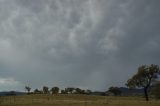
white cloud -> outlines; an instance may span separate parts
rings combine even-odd
[[[12,78],[0,78],[0,83],[1,87],[3,85],[15,85],[19,84],[19,82]]]
[[[0,91],[4,91],[13,90],[22,90],[21,87],[22,89],[23,85],[22,83],[18,81],[13,78],[0,78]]]

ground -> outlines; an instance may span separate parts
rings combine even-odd
[[[118,97],[102,96],[98,96],[80,95],[73,95],[69,94],[71,95],[34,95],[16,96],[12,96],[0,97],[0,106],[160,106],[160,100],[155,100],[153,99],[148,102],[146,102],[144,98],[140,97]]]

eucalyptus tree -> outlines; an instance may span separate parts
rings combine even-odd
[[[143,88],[144,90],[144,94],[147,102],[149,99],[148,94],[148,90],[150,86],[151,86],[153,81],[158,78],[158,75],[160,75],[160,70],[158,65],[150,64],[152,65],[146,66],[148,65],[143,65],[138,68],[138,72],[134,75],[133,76],[133,77],[128,80],[126,84],[129,88]]]

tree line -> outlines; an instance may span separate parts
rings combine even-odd
[[[160,69],[158,65],[152,64],[150,65],[143,65],[139,67],[138,68],[137,73],[133,75],[130,79],[128,79],[125,85],[129,88],[131,89],[134,88],[140,88],[144,90],[144,96],[147,102],[148,100],[149,102],[149,94],[151,90],[151,88],[153,88],[151,94],[155,96],[156,98],[160,98],[160,83],[156,84],[155,85],[156,78],[157,80],[160,74]],[[59,94],[57,93],[61,92],[61,94],[90,94],[93,92],[90,90],[82,90],[84,89],[70,87],[63,89],[60,91],[59,87],[52,87],[50,90],[47,86],[43,86],[42,90],[35,89],[32,93],[37,94]],[[121,95],[122,92],[120,91],[118,87],[110,87],[107,92],[111,92],[112,93],[116,96]],[[25,88],[29,95],[31,92],[31,88],[28,86],[25,87]]]
[[[33,90],[33,92],[31,92],[31,87],[27,86],[25,86],[25,90],[27,91],[27,94],[57,94],[61,93],[62,94],[90,94],[92,91],[88,89],[86,90],[78,88],[70,87],[60,90],[60,88],[58,87],[52,87],[50,90],[49,87],[45,86],[43,86],[43,88],[41,90],[37,89]]]

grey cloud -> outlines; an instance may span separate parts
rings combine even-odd
[[[137,67],[142,64],[148,64],[152,63],[159,64],[158,58],[160,53],[159,49],[159,28],[160,22],[159,1],[153,0],[152,1],[146,0],[137,1],[131,0],[80,0],[78,1],[72,0],[15,0],[11,1],[7,0],[1,0],[0,19],[0,64],[0,77],[12,77],[24,84],[28,84],[34,88],[38,88],[44,85],[65,87],[70,86],[75,86],[97,90],[106,90],[110,85],[124,86],[125,81],[135,72]]]

